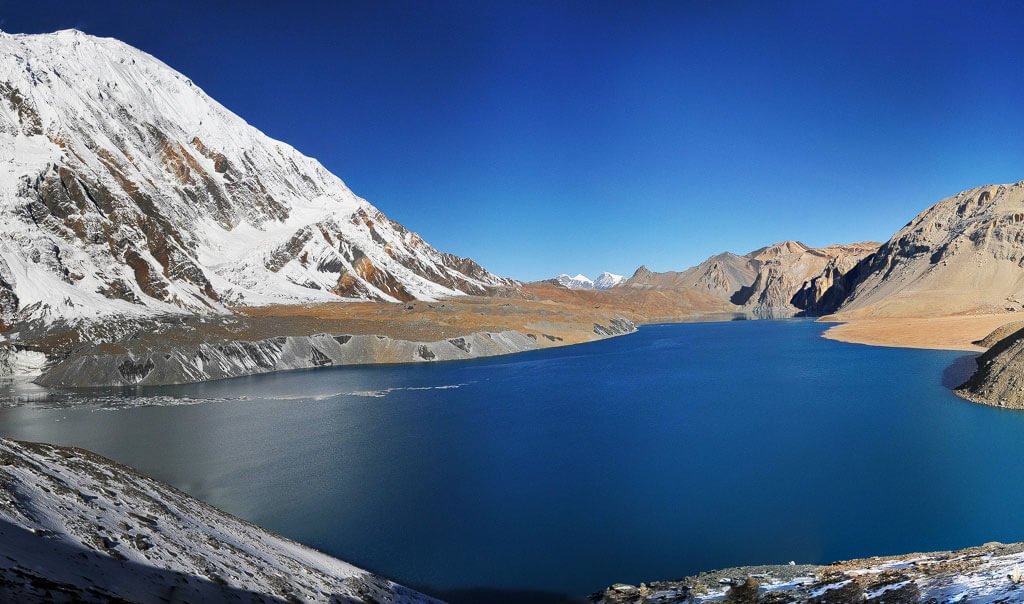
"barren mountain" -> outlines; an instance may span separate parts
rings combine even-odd
[[[1007,185],[990,185],[967,190],[931,206],[899,231],[875,253],[836,282],[817,308],[819,312],[839,312],[843,318],[935,316],[957,314],[982,314],[1022,310],[1024,304],[1024,182]]]
[[[680,272],[652,272],[643,265],[628,279],[623,283],[623,287],[664,290],[692,290],[708,294],[712,297],[722,301],[736,304],[733,298],[737,293],[752,284],[756,275],[757,265],[748,256],[740,256],[729,252],[725,252],[714,256],[695,266]]]
[[[118,41],[69,30],[46,35],[0,35],[0,325],[21,318],[92,317],[114,314],[145,315],[157,312],[222,312],[233,305],[354,299],[400,301],[485,292],[514,283],[488,272],[471,260],[440,252],[362,199],[316,161],[258,131],[204,93],[192,81],[151,56]]]

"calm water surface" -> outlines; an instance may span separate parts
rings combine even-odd
[[[407,584],[461,601],[581,596],[611,583],[678,577],[702,569],[751,563],[822,562],[857,556],[962,547],[992,540],[1024,540],[1024,516],[1016,504],[1024,495],[1024,414],[962,402],[945,387],[962,353],[875,348],[823,340],[822,325],[805,321],[761,321],[651,326],[634,335],[586,345],[486,360],[440,364],[326,369],[238,379],[208,384],[123,392],[91,392],[92,403],[63,408],[60,395],[42,395],[36,403],[0,409],[0,435],[83,446],[128,464],[241,517]]]

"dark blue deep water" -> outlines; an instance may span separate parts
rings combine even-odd
[[[803,321],[759,321],[650,326],[631,336],[578,346],[486,360],[442,364],[323,369],[113,395],[73,409],[52,401],[0,410],[0,435],[84,446],[142,470],[241,517],[412,586],[463,602],[581,597],[610,583],[679,577],[702,569],[751,563],[822,562],[858,556],[961,547],[993,540],[1024,541],[1024,414],[963,402],[947,389],[971,362],[960,353],[866,347],[823,340],[821,324]]]

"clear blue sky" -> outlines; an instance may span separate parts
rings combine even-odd
[[[163,59],[259,129],[319,159],[360,194],[443,250],[473,257],[495,272],[527,280],[564,272],[595,274],[603,270],[630,274],[641,262],[656,270],[681,269],[723,249],[744,252],[781,239],[798,239],[813,245],[887,238],[927,205],[971,186],[1024,179],[1024,16],[1011,2],[863,2],[594,2],[295,2],[68,2],[0,0],[0,28],[10,32],[37,32],[76,27],[97,35],[117,37]]]

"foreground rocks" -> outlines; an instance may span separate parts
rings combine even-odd
[[[406,604],[437,601],[368,572],[250,524],[229,515],[131,469],[84,450],[0,439],[0,601],[25,603],[46,602],[393,602]]]
[[[824,566],[800,565],[741,567],[706,573],[673,581],[658,581],[637,586],[618,584],[591,596],[591,601],[603,604],[664,604],[721,601],[746,604],[787,604],[791,603],[846,604],[862,603],[901,604],[952,602],[1024,602],[1024,544],[989,544],[964,550],[846,561]]]

